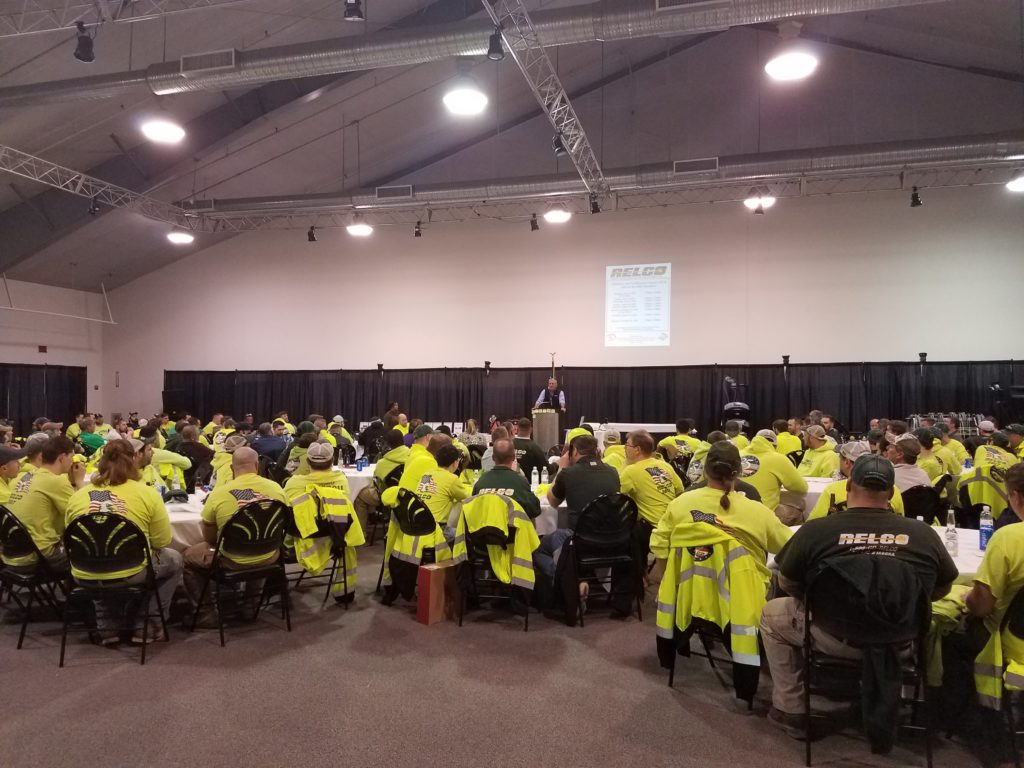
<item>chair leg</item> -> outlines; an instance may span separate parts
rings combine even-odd
[[[169,632],[166,621],[164,608],[162,604],[162,600],[158,590],[154,584],[153,589],[153,593],[155,596],[160,621],[160,625],[164,635],[165,642],[169,642]],[[147,625],[148,623],[148,608],[147,610]]]
[[[195,630],[203,603],[205,597],[208,589],[211,577],[208,575],[203,584],[197,603],[189,629],[190,633]]]
[[[678,655],[677,649],[673,646],[672,660],[671,665],[669,669],[668,687],[672,688],[674,683],[674,676],[676,664],[676,658]]]
[[[35,599],[35,587],[29,587],[29,594],[20,631],[17,647],[19,651],[22,647],[28,624],[31,620],[31,611],[34,599]]]
[[[1013,754],[1014,764],[1017,768],[1021,768],[1021,764],[1020,755],[1018,750],[1017,735],[1015,720],[1013,713],[1013,705],[1012,694],[1008,691],[1004,690],[1002,702],[1006,717],[1009,735],[1010,744]]]
[[[350,603],[354,601],[355,598],[353,590],[352,600],[348,599],[347,563],[345,557],[345,551],[343,547],[340,553],[342,568],[342,574],[343,596],[344,594],[343,604],[344,610],[348,610]]]
[[[214,606],[218,621],[218,627],[221,647],[224,647],[226,643],[224,633],[223,616],[223,612],[221,608],[220,591],[220,582],[214,578]]]
[[[290,610],[290,599],[287,580],[282,569],[281,597],[284,617],[286,624],[287,631],[291,633]]]
[[[69,605],[66,603],[64,607],[62,618],[62,630],[60,651],[59,664],[59,668],[63,668],[64,664],[70,609]]]
[[[330,596],[334,581],[337,568],[337,557],[332,557],[329,576],[329,579],[323,600],[321,606],[321,610],[325,607]]]
[[[811,750],[811,726],[810,703],[811,675],[811,650],[805,643],[804,652],[804,705],[805,745],[805,767],[810,768],[812,763]]]
[[[143,631],[142,636],[142,644],[140,662],[141,667],[145,664],[148,636],[149,617],[151,598],[151,593],[147,592],[143,601],[142,614]]]

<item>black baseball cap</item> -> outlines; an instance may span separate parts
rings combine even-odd
[[[23,459],[26,454],[25,450],[11,446],[5,445],[0,445],[0,465],[6,464],[11,461]]]
[[[895,482],[895,475],[894,468],[891,462],[879,455],[866,455],[857,459],[852,467],[850,478],[853,484],[868,490],[883,491],[892,489]]]

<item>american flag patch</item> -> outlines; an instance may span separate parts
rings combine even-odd
[[[240,505],[248,502],[266,500],[268,497],[252,490],[242,488],[244,489],[236,489],[229,492],[239,503]]]
[[[98,512],[113,513],[123,516],[126,512],[126,505],[124,500],[114,495],[108,490],[94,490],[88,492],[89,498],[89,512],[94,513]]]
[[[690,513],[694,522],[700,522],[709,523],[713,525],[718,525],[719,523],[718,518],[713,514],[706,513],[696,510],[692,510]]]

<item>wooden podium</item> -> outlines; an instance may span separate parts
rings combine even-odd
[[[532,439],[546,452],[553,446],[560,444],[559,423],[559,414],[557,410],[540,408],[532,410],[533,430]]]

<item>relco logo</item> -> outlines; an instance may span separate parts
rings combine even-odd
[[[657,276],[666,274],[667,270],[667,266],[660,266],[634,267],[612,269],[610,277],[614,278],[646,276]]]
[[[843,533],[839,535],[838,545],[843,545],[866,544],[888,544],[905,545],[909,543],[909,536],[906,534],[895,534],[887,533],[883,534],[867,533],[859,533],[855,534],[847,533]]]

